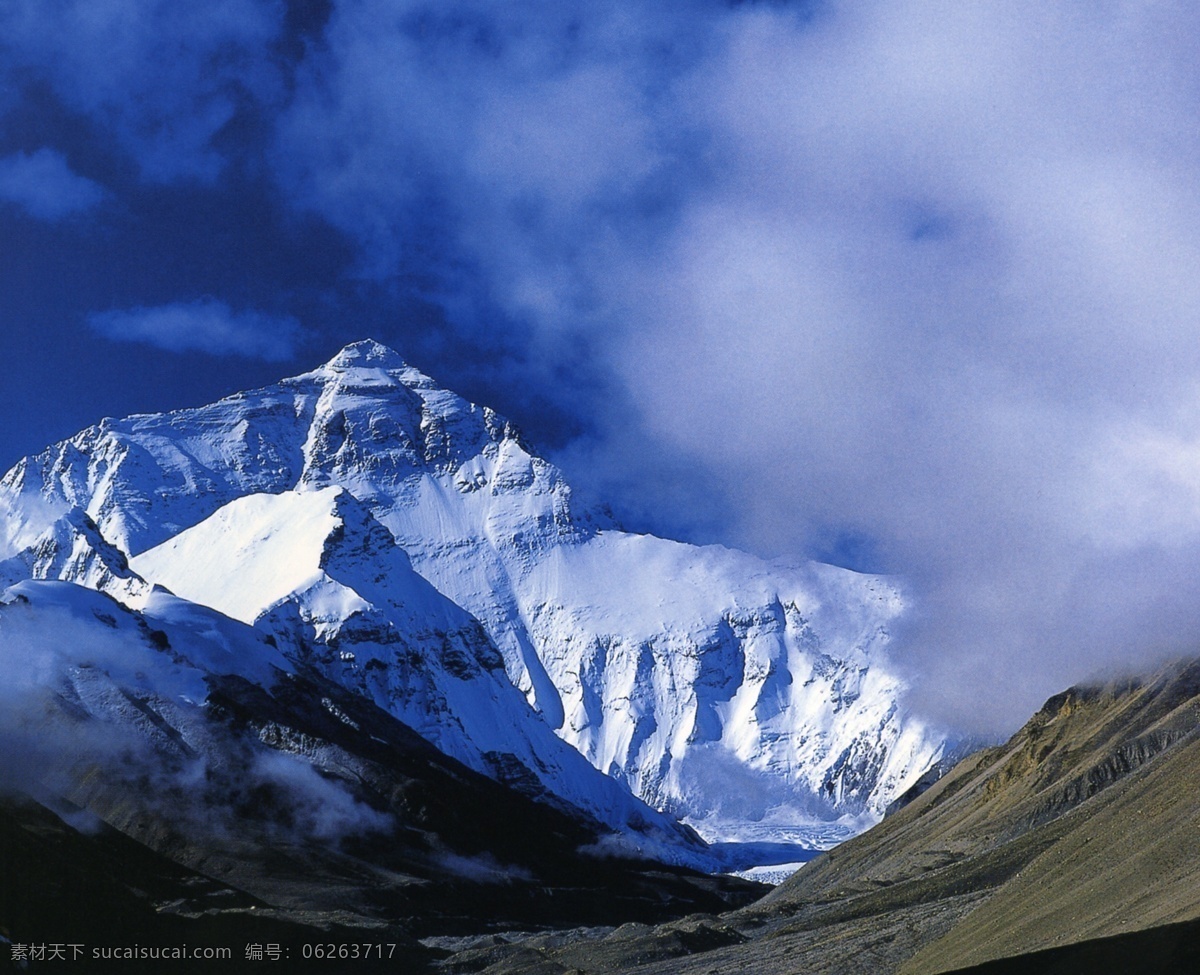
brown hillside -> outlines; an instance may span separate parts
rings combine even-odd
[[[872,830],[813,861],[760,902],[722,918],[695,919],[691,925],[710,934],[690,945],[681,940],[679,924],[660,928],[628,927],[605,935],[490,947],[484,956],[451,960],[488,973],[531,971],[564,972],[708,973],[729,971],[927,975],[1200,917],[1200,660],[1168,666],[1152,677],[1072,689],[1053,698],[1005,745],[978,752]]]

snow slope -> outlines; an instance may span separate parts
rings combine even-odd
[[[479,623],[417,574],[388,531],[343,487],[329,487],[267,495],[250,495],[230,502],[204,521],[132,560],[137,573],[187,599],[269,632],[290,657],[367,696],[449,754],[477,770],[547,798],[561,797],[611,827],[635,835],[645,851],[661,845],[658,855],[680,860],[679,846],[698,865],[703,859],[688,833],[634,799],[629,792],[598,772],[544,723],[506,677],[503,659]]]
[[[265,634],[161,590],[148,594],[145,610],[133,612],[106,595],[71,583],[26,579],[0,591],[0,658],[6,677],[0,693],[0,738],[8,747],[4,774],[21,776],[21,752],[29,755],[27,772],[32,781],[71,763],[117,758],[121,753],[138,750],[137,741],[178,754],[204,753],[212,732],[203,716],[208,674],[237,673],[263,686],[292,667]],[[69,741],[54,740],[77,721],[81,732]],[[55,711],[71,720],[55,722]]]
[[[109,543],[137,558],[133,566],[172,589],[179,563],[196,562],[187,583],[195,598],[279,629],[284,614],[312,640],[355,621],[349,589],[380,612],[399,612],[412,592],[363,594],[374,559],[406,579],[407,565],[480,623],[500,652],[509,678],[552,729],[598,767],[659,808],[682,814],[711,836],[736,837],[740,825],[827,833],[831,821],[857,828],[874,818],[943,753],[943,736],[901,705],[903,687],[887,658],[888,628],[906,609],[888,581],[810,563],[773,563],[720,547],[698,547],[618,531],[605,514],[579,507],[560,471],[535,454],[505,419],[442,388],[386,348],[370,341],[353,344],[312,372],[196,409],[106,421],[19,463],[0,480],[0,556],[20,556],[61,517],[82,508]],[[381,546],[348,577],[312,564],[314,544],[294,556],[290,517],[294,506],[297,538],[319,538],[333,512],[307,508],[302,494],[343,487],[400,547]],[[213,517],[204,534],[213,550],[250,545],[238,571],[251,574],[232,592],[211,576],[237,559],[226,550],[201,571],[199,549],[185,558],[181,532]],[[278,503],[278,529],[269,537],[248,539],[220,529]],[[44,573],[96,585],[62,559]]]

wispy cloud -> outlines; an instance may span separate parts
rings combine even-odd
[[[0,158],[0,200],[17,206],[36,218],[48,221],[56,221],[93,208],[105,199],[107,193],[100,185],[74,172],[62,154],[54,150],[44,147],[32,153],[18,153]]]
[[[704,138],[680,111],[674,87],[695,68],[720,10],[698,2],[675,14],[649,12],[629,3],[557,4],[541,0],[502,6],[466,0],[443,4],[406,0],[353,0],[335,5],[322,47],[299,68],[295,98],[279,119],[275,169],[293,203],[320,213],[362,243],[366,272],[388,276],[412,258],[412,230],[433,221],[437,240],[422,240],[421,256],[447,277],[447,291],[460,285],[456,273],[464,261],[486,274],[487,299],[554,331],[589,302],[594,282],[582,270],[607,249],[649,243],[672,213],[677,198],[694,186]],[[460,319],[481,313],[458,304]]]
[[[0,788],[76,796],[81,772],[103,769],[106,786],[147,815],[195,837],[264,835],[283,842],[339,841],[347,836],[392,829],[393,819],[363,803],[342,779],[323,773],[302,757],[267,749],[253,736],[240,735],[204,719],[202,703],[208,694],[203,672],[185,661],[204,647],[189,646],[185,655],[153,648],[128,612],[98,597],[39,591],[35,582],[11,605],[0,604],[0,639],[11,678],[0,684]],[[147,722],[125,702],[133,697],[158,713],[158,722]],[[165,727],[174,727],[175,735],[162,736]],[[210,629],[202,640],[214,638]]]
[[[215,178],[224,166],[226,156],[214,140],[238,115],[260,103],[270,102],[279,91],[280,79],[271,48],[283,25],[284,5],[274,0],[223,0],[182,7],[170,0],[61,0],[50,5],[37,0],[13,0],[0,7],[0,52],[9,65],[22,69],[9,80],[14,87],[33,78],[49,86],[68,107],[93,121],[134,157],[143,175],[153,181]]]
[[[252,310],[235,311],[223,302],[209,298],[194,301],[95,313],[88,317],[89,327],[111,340],[143,343],[174,352],[196,351],[212,355],[230,355],[274,361],[287,361],[305,336],[299,323],[291,316],[275,316]]]

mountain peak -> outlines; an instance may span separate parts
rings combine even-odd
[[[553,734],[660,806],[684,810],[714,836],[742,828],[823,842],[875,817],[944,754],[943,735],[900,707],[903,679],[881,662],[890,623],[905,606],[887,583],[826,567],[773,567],[750,555],[612,531],[610,519],[575,500],[562,472],[521,443],[511,424],[424,375],[378,341],[355,342],[313,371],[206,406],[103,423],[26,460],[0,479],[0,558],[21,553],[62,513],[82,509],[27,560],[0,566],[21,577],[38,574],[104,588],[129,603],[143,599],[95,534],[133,557],[133,571],[152,582],[158,574],[138,558],[165,544],[188,549],[175,560],[206,587],[194,592],[160,576],[182,598],[217,606],[216,591],[223,611],[248,623],[294,593],[323,621],[318,636],[336,638],[359,597],[387,618],[379,636],[383,663],[404,669],[407,651],[390,639],[453,630],[417,591],[440,594],[476,621],[504,657],[508,676]],[[495,717],[485,752],[505,738]],[[418,586],[408,565],[433,588]]]
[[[340,369],[359,367],[369,367],[396,370],[409,369],[408,365],[396,351],[372,339],[363,339],[349,344],[339,351],[327,364],[327,368]]]

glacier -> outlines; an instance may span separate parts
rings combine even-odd
[[[369,340],[352,344],[316,370],[197,408],[104,421],[17,463],[0,481],[0,585],[24,578],[58,579],[100,590],[136,610],[162,589],[268,632],[279,647],[372,698],[467,764],[579,805],[613,825],[637,824],[669,843],[671,816],[690,824],[706,839],[723,843],[781,838],[825,846],[868,825],[948,751],[947,734],[905,706],[904,682],[890,655],[890,631],[908,609],[892,580],[802,560],[768,560],[719,546],[698,546],[622,531],[606,511],[579,503],[561,471],[535,452],[512,423],[440,386],[386,347]]]

